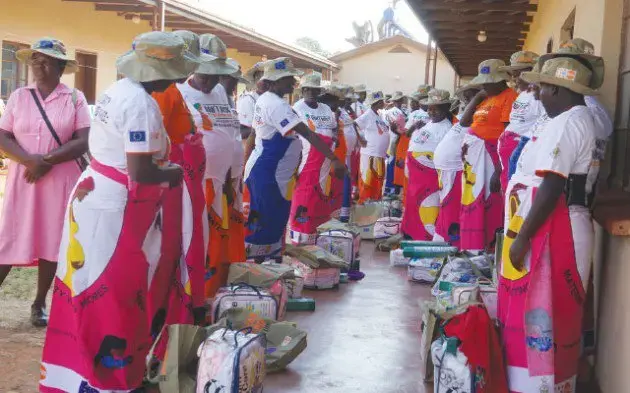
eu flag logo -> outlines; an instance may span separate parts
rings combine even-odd
[[[146,131],[130,131],[129,135],[130,141],[131,142],[146,142],[147,138],[146,135]]]

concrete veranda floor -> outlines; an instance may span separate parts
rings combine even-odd
[[[430,298],[430,287],[406,281],[406,268],[390,268],[388,254],[374,251],[374,242],[363,241],[361,249],[361,270],[366,273],[365,279],[355,283],[341,284],[339,290],[305,291],[304,295],[316,299],[316,312],[287,312],[287,320],[297,322],[299,327],[308,331],[308,348],[282,373],[268,375],[265,384],[265,393],[286,393],[290,392],[313,393],[317,392],[336,393],[429,393],[433,387],[424,385],[418,376],[420,364],[420,314],[419,301]]]

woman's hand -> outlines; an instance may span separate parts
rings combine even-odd
[[[331,162],[333,166],[334,175],[339,179],[343,179],[345,176],[349,176],[350,174],[347,168],[344,163],[343,163],[337,158],[331,161]]]
[[[530,249],[530,239],[525,236],[521,234],[518,234],[511,247],[510,246],[509,254],[511,262],[514,268],[522,272],[524,265],[525,258]]]
[[[44,156],[37,154],[29,155],[26,161],[22,162],[26,169],[24,174],[24,178],[27,183],[31,184],[35,183],[45,175],[52,169],[53,165],[49,163],[44,160]]]
[[[501,171],[495,170],[490,180],[490,191],[493,193],[497,193],[501,192],[501,180],[500,182],[501,175]]]

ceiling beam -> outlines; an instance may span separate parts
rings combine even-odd
[[[520,12],[525,12],[527,11],[534,12],[538,9],[536,4],[530,4],[527,2],[517,3],[513,1],[497,1],[489,3],[475,2],[468,0],[459,2],[444,0],[424,0],[418,1],[421,9],[428,10],[450,10],[454,9],[461,10],[497,11]]]
[[[471,37],[476,40],[476,37],[479,31],[470,31],[465,33],[458,31],[440,31],[435,33],[434,38],[438,41],[442,39],[459,39]],[[520,39],[525,40],[527,33],[516,30],[510,32],[490,32],[486,31],[489,40],[492,37],[498,37],[512,39]]]
[[[519,23],[532,22],[534,17],[524,14],[510,15],[488,14],[480,14],[460,13],[436,11],[434,12],[426,12],[422,20],[427,21],[431,24],[438,22],[448,22],[471,23],[506,22]]]
[[[527,30],[527,28],[520,24],[511,24],[489,23],[468,23],[464,25],[453,22],[451,23],[441,23],[434,28],[433,32],[436,34],[446,31],[451,32],[460,32],[458,33],[483,30],[487,32],[511,32],[516,31],[518,32]]]
[[[95,4],[95,10],[98,11],[126,12],[145,13],[153,12],[154,7],[142,5],[132,5],[126,4],[128,5],[106,4]]]

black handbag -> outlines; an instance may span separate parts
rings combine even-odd
[[[39,110],[41,115],[49,130],[51,134],[60,147],[64,145],[56,132],[38,98],[36,93],[34,89],[29,89],[30,92]],[[88,167],[89,163],[87,159],[83,156],[81,156],[77,158],[76,157],[75,161],[82,172]]]

